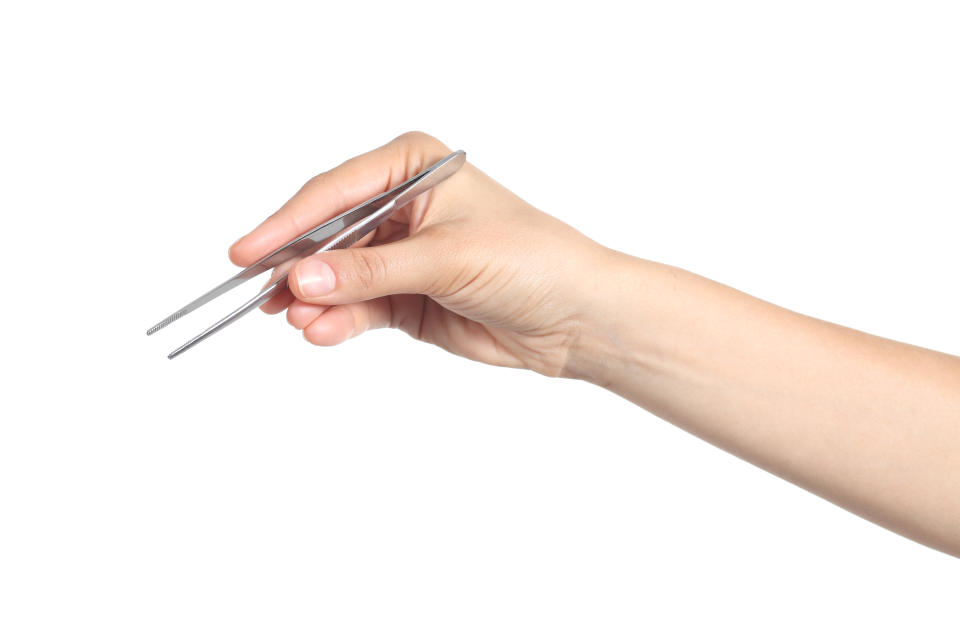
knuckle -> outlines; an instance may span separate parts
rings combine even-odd
[[[366,290],[371,288],[386,278],[387,272],[387,266],[382,256],[375,250],[371,248],[367,249],[354,251],[353,275],[357,284],[361,289]]]
[[[327,178],[327,173],[320,173],[308,179],[303,185],[300,190],[302,191],[311,189],[323,183]]]
[[[362,305],[350,305],[349,309],[352,322],[346,339],[350,339],[356,337],[365,332],[369,329],[369,315],[365,312],[366,307]]]
[[[456,283],[463,273],[470,270],[472,265],[468,257],[467,246],[464,245],[462,237],[458,235],[457,231],[446,225],[436,225],[425,230],[422,235],[427,242],[425,246],[432,258],[432,262],[435,266],[424,286],[423,294],[441,296],[449,293],[456,288]]]
[[[411,150],[431,152],[436,152],[448,149],[440,140],[422,131],[414,130],[403,133],[395,139],[396,143]]]
[[[399,135],[395,140],[410,144],[414,144],[428,142],[436,139],[423,131],[415,130],[410,130]]]

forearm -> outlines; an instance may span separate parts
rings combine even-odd
[[[582,378],[601,384],[689,431],[875,521],[931,545],[960,554],[960,359],[877,338],[795,314],[689,273],[603,249],[572,228],[532,207],[469,164],[381,228],[367,246],[326,252],[300,260],[289,274],[290,295],[274,298],[264,308],[275,312],[289,305],[288,319],[312,343],[331,346],[379,326],[395,326],[457,354],[484,362]],[[411,176],[450,152],[440,141],[413,132],[310,181],[274,215],[231,247],[233,260],[247,267],[269,250],[343,210],[346,201],[359,202],[403,176]]]
[[[595,277],[592,311],[585,316],[568,364],[568,374],[603,385],[669,421],[717,445],[876,522],[932,546],[960,556],[960,362],[958,358],[883,339],[793,313],[682,270],[616,254]]]

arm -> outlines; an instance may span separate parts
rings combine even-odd
[[[930,546],[960,556],[960,358],[872,336],[794,313],[679,269],[620,255],[612,257],[595,303],[601,311],[584,324],[569,373],[602,385],[706,440],[877,523]]]
[[[581,378],[608,388],[682,428],[884,526],[952,554],[960,555],[960,359],[856,332],[787,311],[682,270],[620,254],[595,243],[563,223],[533,208],[469,164],[383,225],[365,246],[305,258],[290,271],[290,289],[262,307],[271,314],[286,309],[288,321],[316,345],[333,345],[377,327],[393,326],[459,355],[495,365],[527,368],[548,375]],[[423,134],[409,134],[312,179],[281,209],[230,249],[235,263],[245,266],[315,224],[396,184],[449,152],[441,143]]]

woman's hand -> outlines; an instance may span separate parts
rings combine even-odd
[[[460,355],[496,365],[530,368],[545,374],[583,378],[602,385],[695,434],[889,528],[958,556],[960,549],[960,359],[871,336],[787,311],[690,273],[607,250],[557,220],[533,208],[468,164],[380,227],[364,247],[324,253],[300,260],[290,274],[290,289],[263,306],[272,313],[288,307],[288,320],[316,345],[334,345],[374,327],[393,326]],[[405,180],[449,153],[441,143],[423,134],[409,134],[313,179],[274,215],[231,247],[231,258],[246,266],[318,223]]]
[[[453,176],[402,209],[356,248],[321,253],[301,260],[290,272],[289,289],[262,306],[270,314],[287,308],[287,319],[314,345],[336,345],[369,329],[391,326],[464,357],[496,365],[528,368],[550,376],[563,374],[586,313],[597,266],[613,254],[553,217],[538,211],[468,163]],[[339,213],[406,180],[450,152],[441,142],[423,133],[407,133],[380,148],[353,159],[310,180],[288,203],[229,249],[231,259],[241,267],[251,264],[277,247]]]

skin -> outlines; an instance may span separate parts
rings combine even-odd
[[[333,346],[373,328],[393,327],[459,355],[492,365],[527,368],[545,375],[582,379],[604,387],[708,441],[883,526],[944,552],[960,556],[960,358],[876,337],[794,313],[683,270],[629,256],[603,247],[556,219],[534,208],[468,163],[456,174],[400,211],[354,248],[315,255],[299,261],[290,272],[289,289],[262,306],[268,314],[286,310],[288,321],[314,345]],[[273,215],[230,247],[230,258],[244,267],[311,227],[399,183],[450,152],[441,142],[423,133],[409,133],[314,178]]]

